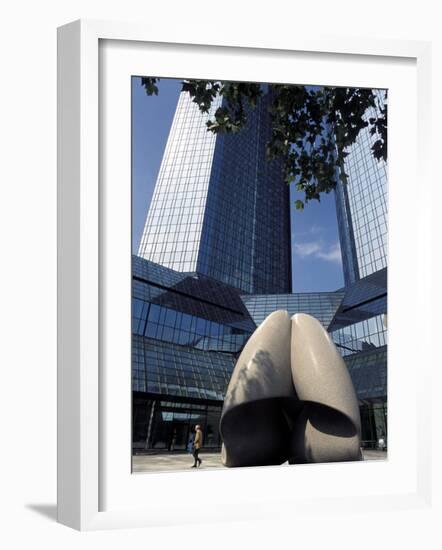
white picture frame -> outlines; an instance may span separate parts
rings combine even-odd
[[[386,64],[385,74],[395,64],[404,63],[414,67],[417,92],[411,91],[409,109],[417,115],[416,139],[410,140],[409,170],[416,170],[429,187],[428,164],[430,44],[415,41],[371,40],[341,36],[312,38],[298,33],[267,43],[263,36],[243,39],[239,36],[214,39],[201,34],[190,38],[184,29],[171,35],[142,25],[96,21],[76,21],[58,30],[58,522],[82,530],[141,526],[282,516],[289,513],[322,513],[331,508],[343,514],[356,507],[361,510],[429,506],[431,498],[430,435],[428,426],[431,360],[420,362],[420,377],[415,380],[410,366],[414,358],[422,353],[429,336],[424,323],[415,328],[419,342],[408,354],[409,367],[402,370],[405,390],[414,401],[407,410],[391,388],[398,380],[394,368],[389,376],[389,400],[393,405],[391,419],[398,426],[402,413],[415,429],[409,458],[400,456],[404,448],[403,434],[391,428],[389,458],[385,464],[352,464],[314,465],[314,477],[319,480],[334,478],[334,483],[308,488],[311,466],[296,470],[299,495],[286,490],[290,477],[295,481],[293,468],[274,468],[208,472],[197,481],[186,473],[156,474],[142,479],[131,476],[127,456],[130,452],[130,442],[125,439],[130,388],[111,372],[108,377],[103,342],[103,332],[111,295],[124,286],[128,273],[126,265],[104,284],[108,262],[114,262],[130,243],[121,238],[110,254],[105,244],[108,232],[112,233],[112,219],[127,201],[127,187],[122,197],[103,188],[107,165],[100,165],[104,136],[99,133],[110,97],[104,101],[100,94],[101,64],[124,65],[128,49],[152,46],[159,57],[162,47],[186,55],[198,50],[199,65],[181,65],[186,73],[177,76],[206,76],[197,67],[214,53],[228,58],[231,65],[241,65],[240,57],[246,54],[255,60],[268,55],[284,64],[296,54],[310,61],[317,56],[325,67],[334,60],[369,65],[371,61]],[[418,263],[402,275],[400,284],[390,287],[404,264],[396,239],[390,252],[394,267],[389,272],[389,333],[398,340],[400,332],[412,335],[400,313],[401,292],[411,287],[415,293],[409,312],[430,312],[432,278],[430,264],[432,237],[430,230],[431,206],[424,201],[415,210],[417,230],[409,238],[420,243]],[[161,496],[162,487],[178,487],[185,493],[190,484],[203,483],[215,488],[217,498],[195,519],[179,500],[173,505]],[[390,220],[395,227],[403,226],[400,210],[408,206],[410,198],[399,196],[392,187],[392,201],[405,201]],[[361,477],[383,476],[390,484],[354,489]],[[152,503],[141,507],[134,495],[140,485],[151,490]],[[114,417],[109,403],[116,398],[119,390],[124,413],[121,418]],[[393,144],[392,166],[394,179],[403,178],[405,189],[410,176],[395,165]],[[127,285],[127,295],[118,307],[126,327],[129,321],[125,304],[131,293]],[[115,424],[115,440],[108,442],[105,428],[110,417]],[[401,362],[400,349],[394,347],[389,355],[389,365]],[[127,144],[122,154],[121,173],[127,179]],[[125,355],[129,336],[126,330],[118,354]],[[237,495],[223,494],[223,486],[239,486]],[[127,137],[127,130],[117,120],[120,138]],[[123,434],[120,454],[115,445],[119,433]],[[105,328],[115,332],[120,325],[116,324]],[[125,46],[119,49],[112,53],[112,44]],[[123,216],[127,235],[127,210]],[[255,492],[258,475],[261,491]],[[119,144],[111,142],[109,153]],[[124,370],[124,381],[131,375]]]

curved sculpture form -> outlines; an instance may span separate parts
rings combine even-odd
[[[293,382],[299,398],[305,405],[294,423],[291,441],[289,463],[307,462],[323,462],[361,460],[360,443],[361,429],[359,407],[355,391],[347,367],[328,333],[314,317],[304,314],[296,314],[292,318],[291,363]]]
[[[220,432],[223,440],[222,463],[229,467],[283,464],[287,460],[291,463],[322,462],[360,460],[360,419],[357,398],[348,372],[344,362],[327,332],[317,320],[307,314],[297,314],[291,319],[286,311],[274,311],[258,328],[245,346],[237,362],[228,387],[220,421]]]
[[[270,314],[251,336],[238,359],[227,390],[220,422],[220,430],[223,441],[222,461],[227,467],[281,464],[287,460],[290,438],[289,427],[282,402],[296,399],[290,367],[290,353],[291,319],[286,311],[277,311]]]

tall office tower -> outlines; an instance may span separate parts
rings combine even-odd
[[[235,287],[247,293],[285,293],[291,291],[291,268],[289,190],[283,179],[282,160],[266,160],[265,148],[271,133],[271,122],[268,110],[273,90],[269,85],[255,109],[248,111],[247,125],[237,134],[214,134],[207,131],[206,121],[221,104],[221,98],[217,99],[208,115],[201,114],[186,92],[181,92],[161,165],[138,253],[139,256],[180,272],[198,272]]]
[[[345,283],[348,285],[386,267],[387,263],[387,165],[383,160],[377,161],[371,153],[371,147],[377,137],[370,135],[369,128],[364,128],[360,133],[356,141],[349,150],[349,154],[345,160],[344,169],[348,176],[348,182],[344,186],[338,178],[335,195]],[[386,95],[385,90],[376,90],[377,107],[368,110],[364,115],[366,119],[375,115],[386,102]]]

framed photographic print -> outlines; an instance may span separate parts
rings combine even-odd
[[[284,516],[292,514],[377,507],[424,506],[429,496],[431,471],[427,467],[426,438],[425,364],[417,381],[413,365],[425,355],[425,325],[406,322],[420,314],[427,298],[420,289],[428,276],[429,249],[418,244],[430,241],[425,204],[415,204],[413,192],[416,171],[425,176],[425,137],[429,45],[411,42],[295,38],[270,45],[232,37],[208,45],[182,35],[170,37],[136,25],[82,21],[59,28],[59,475],[59,521],[79,529],[92,529]],[[205,491],[205,504],[196,516],[186,503],[191,491]],[[402,243],[419,258],[411,264]],[[413,225],[406,213],[413,210]]]

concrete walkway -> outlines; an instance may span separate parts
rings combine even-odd
[[[138,455],[133,457],[133,473],[157,472],[178,471],[183,471],[187,470],[194,471],[191,467],[193,463],[193,457],[189,454],[180,454],[164,453],[166,454],[144,455]],[[201,453],[202,464],[201,469],[213,469],[224,468],[221,462],[221,457],[220,453]],[[385,460],[387,457],[387,453],[383,451],[371,450],[367,450],[363,452],[364,456],[364,460]],[[286,462],[283,466],[289,465]]]

